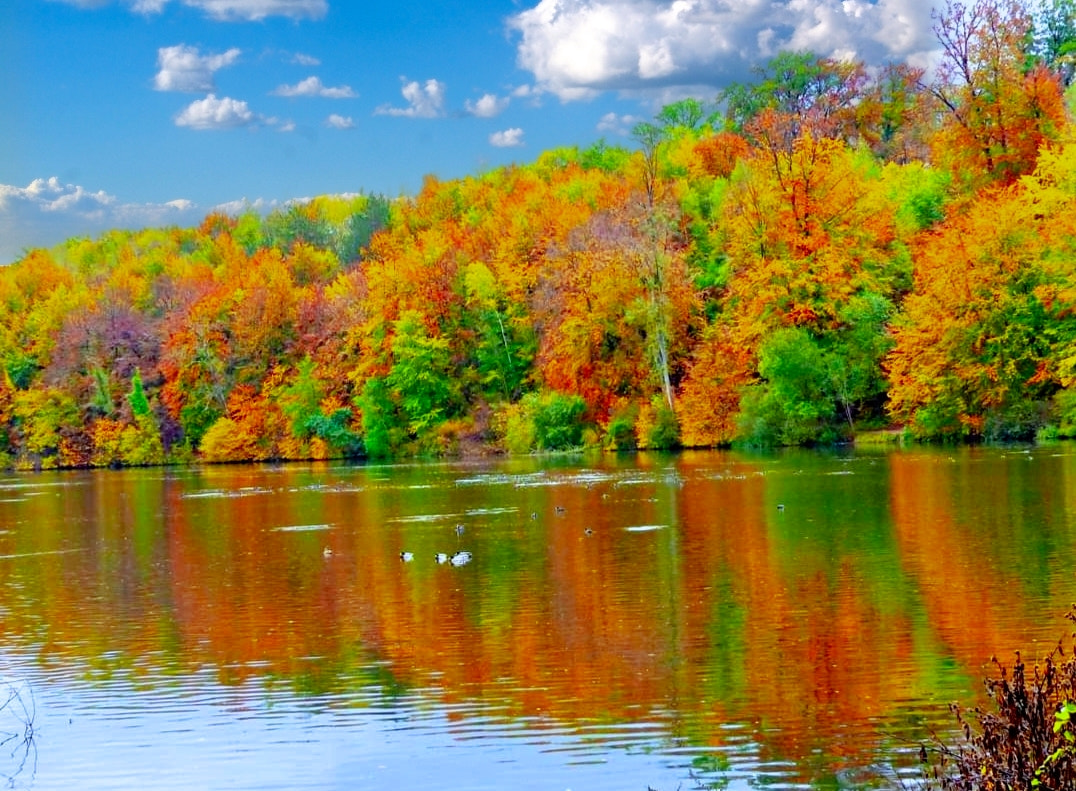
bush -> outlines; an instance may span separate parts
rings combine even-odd
[[[665,450],[677,448],[680,444],[679,424],[675,412],[663,401],[655,407],[654,423],[649,433],[648,439],[649,447],[658,450]]]
[[[1060,391],[1054,395],[1054,403],[1059,423],[1057,427],[1057,437],[1070,438],[1076,437],[1076,389],[1069,388]]]
[[[606,433],[606,447],[611,450],[620,451],[628,451],[636,449],[637,445],[635,433],[635,426],[638,415],[638,407],[633,405],[614,414],[608,425]]]
[[[250,445],[250,437],[244,435],[237,423],[230,418],[222,417],[209,427],[202,439],[201,446],[202,458],[211,463],[246,461],[252,460],[253,456]]]
[[[506,451],[513,454],[522,454],[537,450],[561,450],[578,447],[583,443],[586,405],[582,397],[557,393],[529,393],[518,403],[502,407],[493,418],[493,432],[501,438]]]
[[[538,448],[542,450],[561,450],[579,446],[582,442],[584,424],[583,419],[586,409],[585,401],[579,395],[566,395],[558,393],[548,393],[543,395],[531,394],[524,398],[524,403],[533,410],[533,418]]]
[[[927,787],[965,791],[1008,791],[1039,789],[1054,791],[1076,788],[1076,647],[1067,655],[1060,643],[1047,657],[1028,672],[1018,652],[1011,668],[994,659],[998,675],[987,679],[986,686],[995,710],[973,709],[970,713],[977,724],[969,722],[968,712],[954,705],[953,710],[964,737],[956,747],[937,741],[929,751],[925,744],[921,751]],[[1065,617],[1076,624],[1075,605]]]
[[[511,454],[525,454],[533,450],[536,440],[536,433],[532,415],[521,403],[508,405],[500,411],[494,421],[495,425],[495,431],[502,436],[504,449]]]
[[[679,425],[674,411],[659,397],[655,397],[652,401],[641,408],[635,428],[638,447],[642,449],[659,450],[668,450],[679,446]]]

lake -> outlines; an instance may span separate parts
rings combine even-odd
[[[778,453],[697,452],[368,465],[327,464],[56,472],[0,476],[0,704],[0,775],[9,787],[41,789],[630,789],[887,787],[915,777],[919,739],[954,726],[947,704],[979,702],[990,657],[1041,656],[1071,631],[1063,615],[1076,597],[1076,445]]]

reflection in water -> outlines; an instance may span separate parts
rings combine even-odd
[[[1060,616],[1074,596],[1075,454],[1043,447],[1029,452],[975,449],[856,455],[793,452],[767,457],[723,453],[354,467],[328,465],[54,473],[0,478],[0,676],[31,684],[42,723],[33,788],[163,787],[322,788],[619,788],[883,783],[913,772],[916,739],[950,724],[947,702],[976,699],[981,671],[992,654],[1044,653],[1065,629]]]

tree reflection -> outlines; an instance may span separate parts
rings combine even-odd
[[[499,466],[301,467],[76,473],[27,479],[28,491],[48,492],[3,505],[12,529],[0,536],[0,588],[8,593],[0,619],[1,639],[38,651],[43,664],[80,665],[91,679],[125,674],[148,687],[210,667],[221,684],[284,683],[303,695],[338,694],[366,686],[391,696],[410,688],[435,689],[444,705],[477,700],[528,724],[661,723],[671,742],[718,754],[751,743],[760,763],[789,762],[804,783],[876,761],[880,755],[946,721],[949,699],[974,697],[975,679],[987,658],[1057,631],[1048,608],[1073,595],[1066,459],[1013,460],[993,453],[952,462],[935,453],[844,457],[799,453],[777,459],[708,452],[602,461],[591,467],[513,461]],[[464,564],[437,563],[437,554],[468,557]]]

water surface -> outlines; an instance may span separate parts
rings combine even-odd
[[[0,476],[0,677],[18,696],[0,714],[0,772],[15,788],[429,789],[627,789],[884,787],[915,776],[914,753],[929,731],[950,728],[949,701],[977,702],[989,657],[1039,656],[1070,631],[1062,616],[1076,596],[1076,448],[1057,447],[751,455],[719,452],[362,466],[330,465],[246,466],[27,474]],[[33,715],[33,740],[25,741],[23,704]]]

